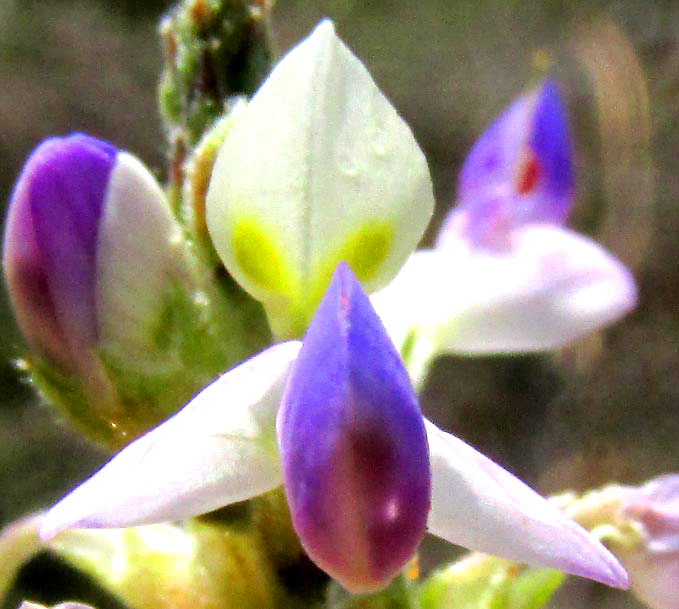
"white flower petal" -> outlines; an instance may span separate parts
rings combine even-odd
[[[428,523],[430,533],[464,547],[533,565],[542,565],[599,581],[610,586],[623,588],[627,587],[627,574],[615,558],[590,534],[518,479],[461,440],[441,430],[426,420],[432,470],[432,506]]]
[[[415,252],[392,284],[372,298],[376,308],[397,345],[410,328],[426,329],[438,342],[440,351],[471,354],[524,352],[554,349],[618,319],[636,304],[636,287],[630,272],[604,249],[589,239],[565,229],[549,225],[529,225],[514,231],[511,237],[511,248],[496,251],[470,247],[462,240],[458,247],[439,251]]]
[[[188,264],[184,257],[185,242],[179,225],[172,215],[166,197],[157,181],[140,161],[128,153],[119,152],[111,174],[98,231],[96,290],[95,295],[99,344],[105,350],[112,350],[126,357],[153,364],[155,334],[168,290],[174,288],[182,273],[188,273]]]
[[[511,250],[501,254],[475,251],[459,262],[454,282],[467,300],[465,308],[456,318],[444,344],[448,351],[475,353],[529,351],[552,349],[617,320],[636,304],[636,286],[630,273],[621,263],[595,242],[569,230],[549,225],[529,225],[513,232]]]
[[[411,255],[393,281],[387,286],[370,297],[371,302],[395,346],[401,353],[412,332],[429,333],[433,336],[437,335],[441,329],[447,329],[453,322],[452,318],[458,307],[455,299],[455,291],[450,284],[453,271],[449,262],[440,252],[433,250],[418,250]]]
[[[387,284],[416,245],[431,216],[434,201],[427,163],[411,132],[375,84],[365,67],[336,36],[331,22],[326,20],[281,60],[230,131],[218,155],[207,198],[207,221],[212,240],[229,270],[246,289],[263,302],[278,334],[284,333],[295,314],[310,319],[338,263],[345,260],[369,292]]]
[[[124,449],[97,473],[57,504],[46,516],[40,534],[46,539],[67,528],[116,528],[179,519],[207,512],[228,504],[250,498],[274,488],[282,483],[275,428],[275,421],[288,371],[301,346],[298,341],[275,345],[220,377],[199,394],[179,413]]]

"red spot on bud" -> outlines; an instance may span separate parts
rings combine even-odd
[[[541,175],[541,168],[539,163],[535,157],[531,156],[525,160],[519,176],[517,187],[518,194],[522,195],[526,195],[530,193],[534,190]]]

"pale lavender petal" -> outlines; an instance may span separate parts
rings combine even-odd
[[[426,421],[432,468],[432,507],[428,523],[430,533],[461,546],[528,564],[548,566],[568,573],[585,577],[619,588],[627,588],[627,574],[612,554],[595,538],[521,481],[461,440],[441,430]]]
[[[430,474],[426,436],[418,403],[404,366],[361,287],[347,266],[340,265],[308,331],[302,349],[290,375],[278,421],[278,434],[284,471],[286,491],[294,525],[307,552],[314,562],[353,592],[364,592],[381,588],[398,573],[413,555],[423,535],[430,502]]]
[[[282,482],[275,432],[275,421],[288,371],[300,348],[299,341],[275,345],[220,377],[200,393],[179,413],[124,449],[96,474],[76,489],[47,513],[41,531],[42,538],[47,539],[68,528],[117,528],[185,518],[207,512],[228,504],[250,498],[276,487]]]
[[[631,310],[636,303],[637,293],[634,278],[622,263],[590,239],[562,228],[536,223],[514,231],[511,238],[511,249],[500,251],[458,248],[457,253],[441,253],[449,265],[448,284],[442,276],[437,284],[431,276],[432,291],[437,293],[442,348],[446,351],[468,353],[503,353],[554,349],[617,320]],[[446,263],[440,260],[433,274],[441,274]]]
[[[69,361],[65,351],[72,351],[71,358],[79,350],[92,344],[96,338],[96,318],[94,297],[97,233],[108,182],[118,151],[105,142],[78,133],[65,138],[52,138],[42,143],[29,158],[16,185],[10,205],[5,233],[4,265],[11,299],[22,331],[31,345],[63,361]]]
[[[559,227],[535,224],[513,231],[510,250],[481,250],[460,241],[454,250],[421,250],[414,253],[391,284],[373,296],[373,303],[394,341],[402,346],[410,333],[427,334],[437,352],[465,353],[470,354],[527,352],[555,349],[618,320],[635,306],[637,294],[634,278],[622,263],[590,239]]]

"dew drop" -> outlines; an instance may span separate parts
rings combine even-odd
[[[374,153],[378,156],[383,156],[386,154],[388,141],[387,138],[387,134],[385,130],[381,128],[376,128],[373,135],[372,145],[372,149]]]
[[[357,164],[352,156],[345,152],[340,155],[339,162],[339,167],[341,172],[346,175],[350,177],[356,177],[359,173]]]

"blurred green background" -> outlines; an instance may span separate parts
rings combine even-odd
[[[578,160],[579,199],[571,221],[578,228],[596,237],[632,268],[640,284],[640,307],[620,324],[554,354],[508,358],[447,358],[437,361],[424,391],[423,407],[428,414],[545,493],[598,486],[612,480],[634,484],[663,472],[679,471],[679,399],[679,238],[679,124],[679,2],[606,1],[434,0],[319,1],[279,0],[273,15],[276,50],[283,53],[325,15],[334,19],[340,35],[367,65],[378,84],[410,124],[430,163],[437,197],[437,215],[426,238],[430,241],[454,198],[456,175],[468,150],[483,128],[548,65],[561,83],[574,122]],[[156,108],[156,84],[162,62],[156,20],[171,4],[164,1],[0,0],[0,198],[6,202],[25,158],[43,138],[76,130],[88,132],[136,153],[164,178],[164,139]],[[21,343],[3,294],[0,317],[0,525],[51,503],[102,463],[106,456],[77,437],[22,383],[11,362],[21,353]],[[553,607],[637,607],[627,596],[574,579],[553,602]]]

